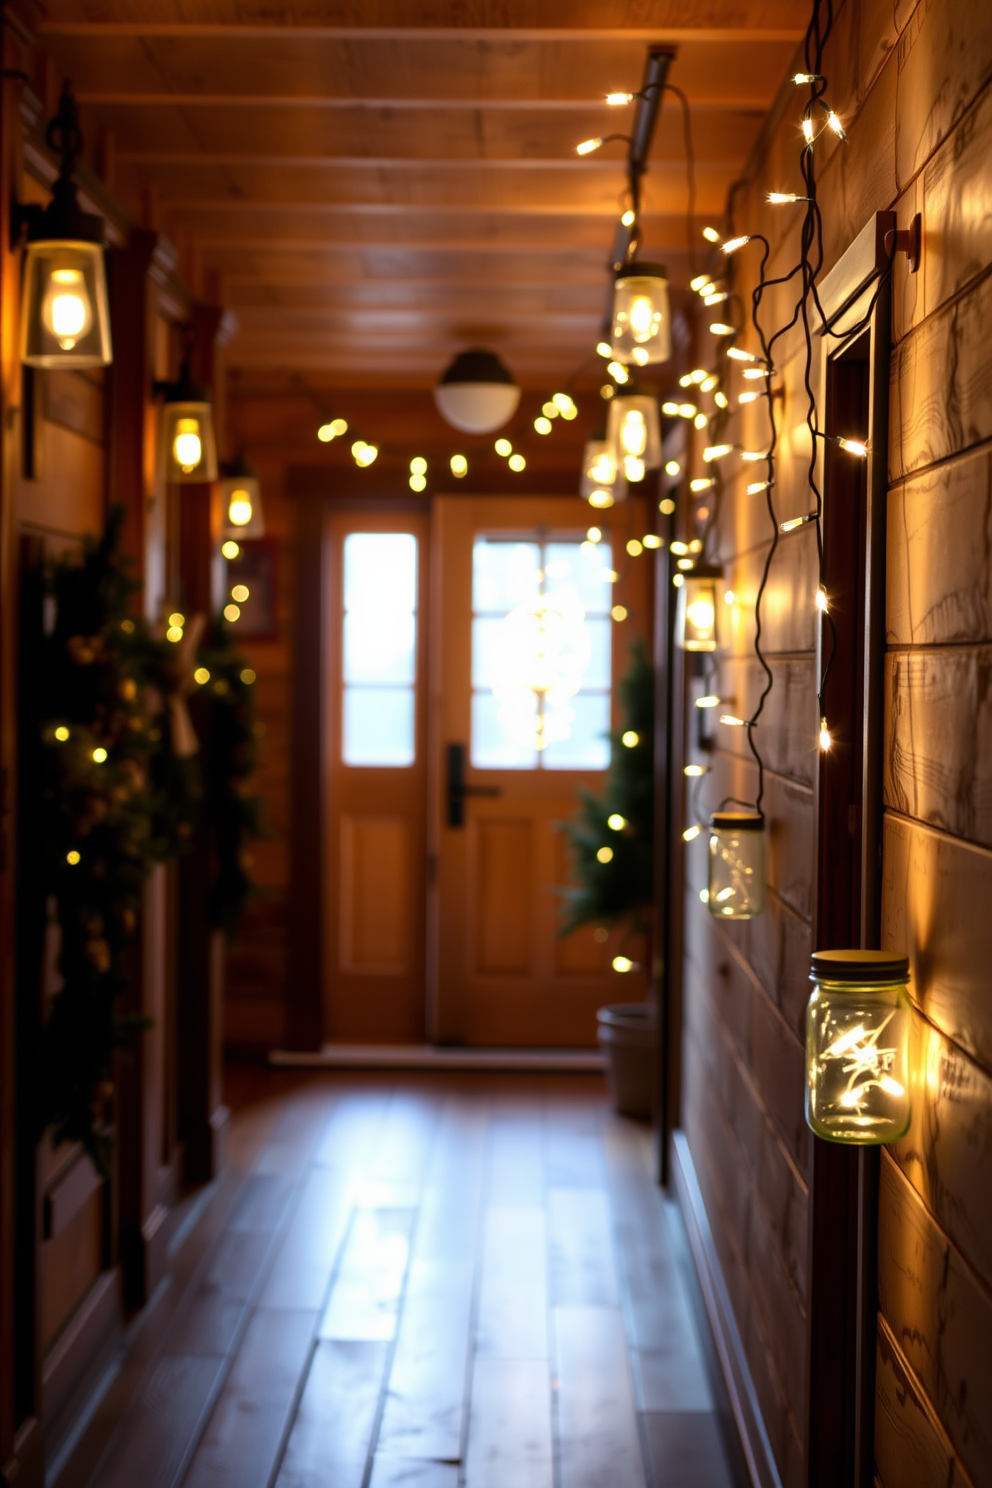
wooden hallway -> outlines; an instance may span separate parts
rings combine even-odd
[[[102,1400],[54,1470],[56,1488],[458,1488],[730,1488],[721,1435],[680,1258],[680,1220],[654,1183],[651,1132],[612,1113],[598,1076],[297,1076],[236,1072],[229,1093],[235,1106],[230,1169],[200,1195],[173,1244],[171,1277],[109,1368]]]

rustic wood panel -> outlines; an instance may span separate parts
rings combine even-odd
[[[983,1279],[992,1274],[992,1078],[929,1024],[917,1019],[914,1030],[913,1061],[913,1115],[908,1134],[891,1147],[892,1157],[953,1242]]]
[[[887,550],[887,637],[890,644],[934,645],[992,641],[992,448],[984,447],[897,486],[889,495]]]
[[[886,806],[976,843],[992,845],[992,645],[889,654],[885,668],[885,726],[884,791]]]
[[[882,907],[883,944],[910,954],[910,994],[930,1022],[992,1073],[992,1015],[985,976],[978,972],[988,958],[987,908],[992,901],[992,854],[912,822],[887,815],[884,821]]]
[[[884,1323],[879,1320],[876,1371],[875,1458],[882,1485],[913,1484],[915,1488],[964,1488],[968,1480],[958,1469],[949,1443],[930,1405],[902,1361],[898,1350]]]
[[[809,788],[813,787],[815,757],[811,745],[819,726],[816,709],[814,657],[805,655],[800,657],[778,657],[770,660],[774,682],[755,732],[755,742],[768,769]],[[744,718],[752,717],[766,682],[765,673],[753,656],[746,658],[726,658],[720,664],[719,688],[736,699],[732,712]],[[719,735],[721,748],[748,760],[752,758],[744,729],[723,728]]]
[[[900,39],[898,57],[900,126],[897,143],[897,172],[900,182],[906,182],[927,161],[992,75],[992,19],[982,0],[953,0],[947,5],[919,5]]]
[[[892,481],[967,449],[992,436],[992,372],[987,355],[987,345],[982,329],[992,313],[992,276],[986,275],[972,288],[931,317],[897,346],[892,354],[889,444],[889,474]]]
[[[894,1338],[938,1412],[942,1423],[977,1488],[987,1488],[992,1481],[992,1424],[984,1404],[992,1397],[992,1296],[940,1229],[887,1154],[883,1152],[879,1212],[879,1307]]]

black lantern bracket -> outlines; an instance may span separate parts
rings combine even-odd
[[[11,248],[16,249],[26,235],[28,242],[51,240],[104,244],[104,222],[101,216],[83,211],[79,203],[74,171],[83,149],[83,137],[79,122],[77,106],[70,81],[66,80],[63,84],[58,111],[46,127],[45,142],[51,153],[59,158],[59,170],[48,206],[42,207],[36,203],[14,203],[11,212]]]

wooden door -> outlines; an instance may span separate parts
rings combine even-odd
[[[630,641],[649,630],[649,560],[628,555],[626,543],[645,532],[642,504],[631,502],[598,520],[604,542],[581,548],[592,514],[577,498],[438,498],[434,504],[434,580],[431,633],[429,1026],[436,1040],[474,1045],[583,1047],[596,1044],[596,1008],[610,1001],[642,1000],[647,983],[642,969],[619,976],[610,963],[621,948],[621,934],[592,927],[559,939],[560,887],[569,875],[568,847],[556,825],[575,813],[579,788],[600,789],[610,753],[602,734],[617,720],[610,681],[626,669]],[[580,623],[589,628],[590,661],[570,710],[575,714],[568,739],[556,739],[549,716],[547,747],[533,747],[537,724],[512,697],[512,654],[536,594],[557,587],[580,601]],[[643,964],[645,949],[641,942],[623,944],[624,953]],[[613,606],[624,606],[626,618],[611,620]]]
[[[425,1031],[426,690],[424,684],[426,648],[424,601],[427,590],[429,519],[425,513],[335,511],[328,529],[328,768],[330,805],[326,840],[326,933],[325,1040],[356,1042],[407,1042],[423,1040]]]

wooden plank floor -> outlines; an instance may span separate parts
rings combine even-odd
[[[670,1216],[652,1179],[651,1133],[609,1111],[598,1076],[357,1075],[317,1074],[279,1096],[240,1187],[159,1339],[94,1471],[65,1477],[101,1488],[534,1488],[731,1488],[695,1326],[669,1237]],[[246,1103],[235,1123],[258,1128],[257,1100]],[[265,1076],[257,1075],[258,1099],[274,1104]]]

